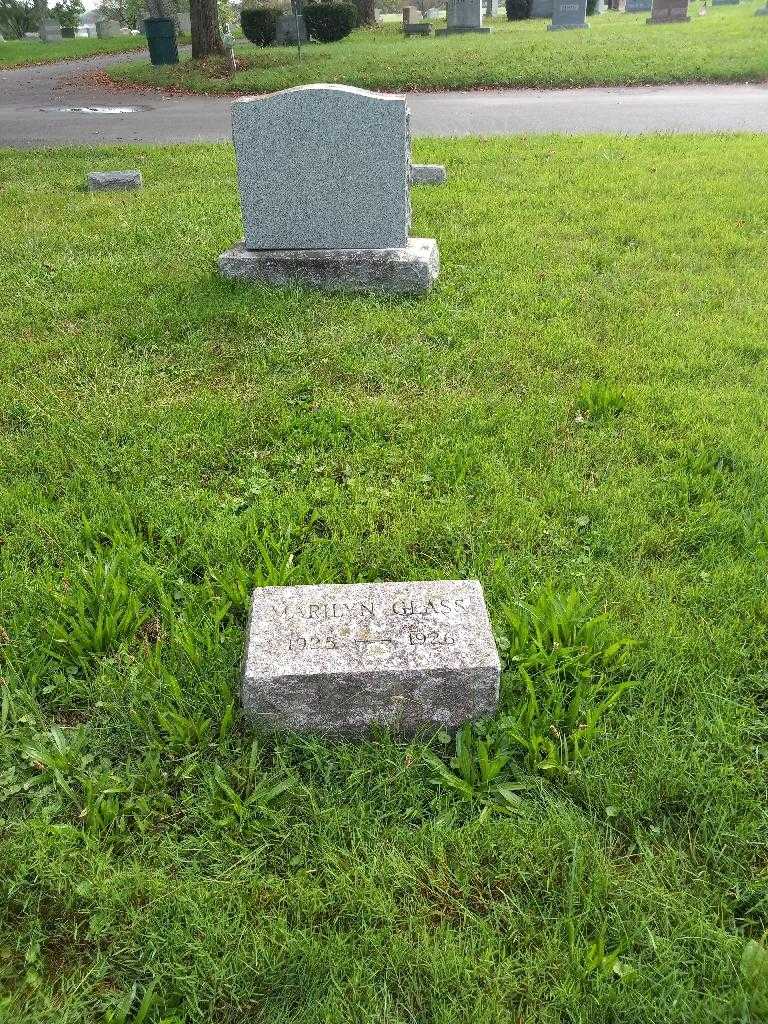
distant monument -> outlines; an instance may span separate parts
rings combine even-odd
[[[490,33],[491,28],[483,25],[483,15],[482,0],[448,0],[447,7],[447,28],[436,31],[436,35],[443,35],[459,33]]]
[[[690,18],[688,14],[688,0],[652,0],[651,18],[647,19],[647,24],[651,25],[656,24],[666,24],[678,22],[690,22]]]
[[[586,20],[586,12],[587,0],[554,0],[554,5],[552,21],[548,27],[549,31],[580,29],[588,29],[589,25]]]

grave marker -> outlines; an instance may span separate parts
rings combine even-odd
[[[688,14],[688,0],[653,0],[652,7],[651,16],[646,23],[650,25],[657,24],[666,24],[678,22],[690,22],[690,18]]]
[[[52,19],[45,19],[40,26],[39,35],[39,40],[45,42],[62,41],[62,31],[60,23]]]
[[[436,35],[444,35],[458,33],[490,33],[491,28],[483,25],[482,21],[483,17],[482,0],[447,0],[447,28],[436,31]]]
[[[439,262],[436,243],[429,239],[410,239],[410,155],[409,112],[404,99],[339,85],[299,86],[264,97],[245,97],[233,103],[233,138],[246,241],[221,255],[218,266],[224,276],[282,284],[294,279],[331,290],[419,292],[428,289],[437,277]]]
[[[260,727],[342,736],[362,736],[375,724],[405,735],[440,728],[451,728],[493,714],[498,700],[500,665],[480,583],[473,580],[261,588],[254,591],[247,631],[241,702],[246,713]]]
[[[586,12],[587,0],[554,0],[552,23],[546,27],[551,31],[561,30],[584,29],[589,28],[586,18]]]

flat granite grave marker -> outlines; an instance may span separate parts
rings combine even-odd
[[[439,257],[435,240],[410,238],[410,154],[409,111],[403,98],[338,85],[300,86],[263,97],[247,97],[233,102],[233,133],[245,239],[219,257],[219,270],[227,277],[281,284],[294,280],[330,290],[420,292],[429,289],[439,273]]]
[[[445,183],[447,177],[446,170],[444,165],[427,164],[413,164],[411,167],[410,178],[411,184],[430,184],[437,185]]]
[[[122,191],[138,189],[142,187],[143,183],[142,175],[139,170],[119,170],[121,171],[89,172],[87,176],[87,189],[92,192],[101,191]]]
[[[586,20],[586,14],[587,0],[555,0],[551,24],[547,26],[548,31],[582,29],[588,29],[589,25]]]
[[[404,736],[438,728],[455,728],[468,721],[492,715],[498,701],[500,665],[480,583],[474,580],[258,588],[254,591],[246,638],[242,691],[243,711],[260,727],[343,736],[363,736],[373,725],[387,727]]]
[[[650,25],[655,24],[666,24],[678,22],[690,22],[690,18],[688,14],[688,0],[653,0],[651,12],[651,17],[645,22]]]

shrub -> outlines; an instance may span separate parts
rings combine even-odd
[[[271,8],[261,8],[257,9],[242,9],[240,17],[242,30],[246,38],[255,45],[266,47],[274,44],[277,32],[277,25],[280,12]]]
[[[308,33],[317,40],[324,43],[337,41],[349,35],[358,22],[358,13],[356,7],[349,3],[311,3],[304,8],[304,17]]]
[[[523,20],[528,18],[530,13],[529,6],[529,0],[506,0],[506,12],[508,20]]]
[[[593,15],[597,5],[597,0],[587,0],[587,4],[586,11],[587,15]]]

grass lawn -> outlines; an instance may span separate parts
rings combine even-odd
[[[494,22],[492,35],[437,38],[404,38],[397,25],[359,31],[340,43],[305,47],[299,64],[294,48],[278,47],[261,49],[245,44],[237,50],[246,67],[229,79],[218,62],[200,65],[187,60],[174,67],[152,68],[145,60],[109,70],[115,81],[179,87],[199,92],[268,92],[303,83],[332,82],[384,90],[455,89],[489,86],[552,87],[704,81],[759,81],[768,78],[768,20],[754,17],[755,1],[738,7],[715,7],[703,18],[697,17],[698,3],[693,3],[691,24],[647,26],[647,14],[608,14],[592,18],[590,31],[548,32],[546,19],[510,23],[501,17]]]
[[[12,1024],[387,1022],[758,1024],[768,1016],[768,599],[768,450],[766,446],[768,137],[543,139],[417,141],[416,158],[449,166],[447,186],[414,190],[414,235],[437,235],[444,267],[435,292],[420,300],[269,290],[220,281],[213,260],[241,234],[231,147],[222,145],[1,154],[3,304],[0,310],[0,736],[0,1009]],[[253,735],[238,716],[237,687],[248,593],[254,584],[452,578],[482,580],[506,669],[499,717],[467,738],[464,784],[451,784],[452,738],[406,743],[382,736],[357,744]],[[89,195],[80,189],[87,168],[141,167],[143,192]],[[481,779],[480,735],[504,763],[499,779],[520,793],[499,792]],[[578,693],[583,708],[571,717],[562,706]]]
[[[0,69],[78,59],[96,55],[146,48],[146,41],[143,37],[127,36],[108,39],[84,38],[64,39],[60,42],[46,43],[34,40],[7,40],[0,44]]]

